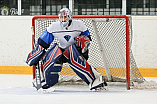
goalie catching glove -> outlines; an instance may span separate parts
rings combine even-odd
[[[79,36],[75,38],[75,43],[77,47],[81,47],[82,51],[82,53],[85,53],[87,50],[90,44],[90,39],[86,36]]]
[[[29,66],[36,65],[38,63],[45,53],[45,49],[41,46],[40,45],[36,45],[36,48],[31,51],[28,55],[26,62]]]

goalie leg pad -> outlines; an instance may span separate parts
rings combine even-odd
[[[85,58],[81,56],[81,55],[77,50],[76,46],[74,44],[72,45],[67,49],[63,52],[63,55],[67,58],[67,62],[71,65],[70,66],[78,76],[88,84],[88,85],[93,82],[96,78],[100,76],[101,74],[95,70],[95,69],[91,67],[85,59]]]
[[[57,83],[58,83],[59,74],[60,70],[61,72],[62,66],[61,64],[53,64],[55,65],[45,71],[44,72],[45,78],[42,82],[42,88],[45,89],[49,88],[53,86]]]
[[[36,45],[36,48],[31,51],[28,55],[26,62],[29,66],[36,65],[44,55],[45,53],[45,51],[43,47],[39,45]]]
[[[62,69],[62,65],[60,64],[55,64],[60,57],[62,56],[62,52],[58,45],[56,44],[54,44],[47,52],[43,60],[43,64],[44,76],[44,80],[42,82],[42,88],[43,88],[45,89],[50,87],[56,84],[57,82],[58,84],[58,79],[59,75],[58,74],[61,70]]]

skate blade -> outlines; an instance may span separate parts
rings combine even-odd
[[[51,93],[55,91],[55,88],[43,89],[41,88],[37,91],[40,93]]]
[[[108,91],[108,87],[106,86],[102,87],[101,87],[94,89],[95,92],[99,92]]]

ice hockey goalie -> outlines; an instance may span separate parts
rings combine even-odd
[[[67,8],[62,8],[64,9],[61,9],[58,16],[59,16],[59,21],[57,22],[53,22],[41,35],[38,40],[38,44],[39,46],[32,52],[36,53],[32,55],[28,55],[27,62],[30,65],[36,64],[42,56],[43,68],[43,78],[41,82],[41,86],[43,89],[47,89],[53,86],[57,83],[58,83],[59,73],[61,71],[63,63],[69,63],[69,65],[78,76],[88,85],[90,90],[96,89],[104,89],[104,86],[107,86],[106,82],[103,79],[101,74],[87,62],[88,58],[88,48],[90,44],[90,41],[92,41],[91,36],[89,31],[86,27],[81,20],[72,20],[72,15],[71,11]],[[59,41],[59,44],[54,43],[51,47],[50,45],[56,37]],[[34,58],[32,57],[39,57],[38,59]],[[45,50],[48,49],[46,53]],[[40,53],[40,55],[37,54]]]

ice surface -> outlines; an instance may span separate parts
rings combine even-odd
[[[109,86],[109,91],[101,92],[94,92],[89,90],[87,86],[71,86],[67,85],[63,86],[56,86],[56,87],[54,92],[37,92],[32,86],[32,76],[30,75],[7,75],[0,74],[0,104],[157,104],[157,89],[152,89],[138,90],[136,89],[128,90],[127,91],[125,87],[119,86],[113,87]],[[148,80],[152,80],[157,81],[157,78],[145,78]]]

